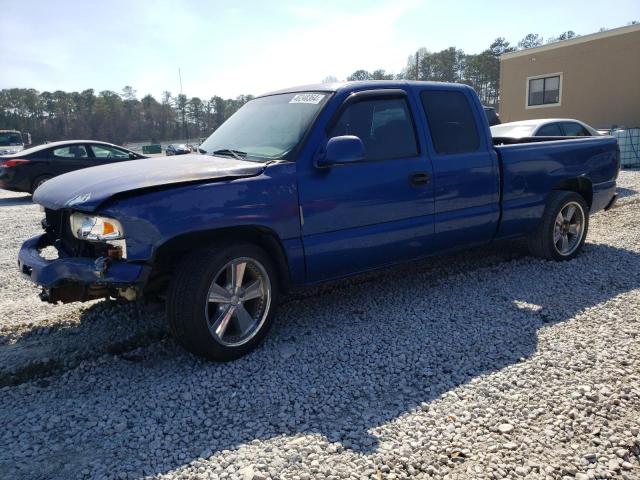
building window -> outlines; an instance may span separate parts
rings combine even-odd
[[[561,101],[561,94],[562,74],[552,74],[543,76],[531,77],[527,79],[527,108],[536,107],[560,105]]]

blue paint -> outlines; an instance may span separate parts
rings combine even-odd
[[[41,187],[33,200],[50,209],[66,209],[93,212],[120,220],[126,233],[127,259],[109,270],[107,280],[114,284],[133,284],[144,280],[143,267],[152,270],[156,253],[167,242],[181,235],[238,227],[252,227],[276,237],[285,254],[291,283],[297,285],[319,282],[467,246],[488,243],[496,239],[527,235],[539,223],[548,194],[565,180],[580,179],[593,187],[592,213],[605,207],[614,195],[618,164],[615,139],[607,137],[519,144],[494,147],[482,107],[473,90],[464,85],[393,81],[389,82],[358,82],[339,85],[314,85],[280,92],[327,92],[327,100],[299,145],[284,159],[264,164],[229,158],[196,155],[151,159],[97,167],[57,177]],[[417,153],[388,160],[362,161],[361,140],[347,137],[328,139],[327,130],[345,103],[369,90],[387,90],[406,99],[414,124],[417,143]],[[480,138],[478,151],[446,155],[435,151],[428,121],[419,97],[424,90],[460,91],[469,101]],[[37,238],[24,243],[19,256],[21,264],[30,267],[32,280],[46,288],[65,280],[94,283],[93,259],[65,258],[51,262],[39,261]]]

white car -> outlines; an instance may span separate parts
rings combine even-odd
[[[491,133],[493,137],[521,138],[525,137],[558,136],[600,136],[601,134],[590,126],[578,120],[572,119],[545,119],[527,120],[505,123],[490,127]]]

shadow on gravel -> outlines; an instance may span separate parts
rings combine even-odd
[[[637,191],[632,189],[617,186],[616,191],[617,195],[618,193],[618,198],[620,199],[634,195],[638,193]]]
[[[16,206],[27,205],[32,204],[32,195],[26,195],[24,196],[18,197],[0,198],[0,207],[12,206]]]
[[[119,355],[134,349],[150,345],[168,336],[164,310],[155,305],[147,306],[139,302],[122,304],[112,301],[95,302],[83,311],[79,323],[71,321],[49,326],[42,327],[35,321],[33,327],[21,333],[17,340],[12,339],[10,335],[0,335],[0,387],[14,385],[44,377],[78,366],[82,361],[94,359],[104,354]],[[55,307],[49,307],[53,313]]]
[[[0,462],[0,470],[20,476],[35,471],[47,478],[72,478],[86,468],[92,477],[124,471],[130,478],[167,473],[197,459],[258,440],[267,440],[281,435],[318,434],[355,451],[370,453],[378,448],[379,428],[416,408],[429,410],[429,403],[458,386],[514,364],[536,352],[538,330],[550,324],[570,319],[580,312],[640,287],[640,256],[635,252],[603,245],[586,244],[584,254],[571,262],[557,263],[524,258],[520,247],[498,253],[475,252],[435,259],[410,267],[302,293],[284,303],[268,341],[254,353],[235,362],[222,364],[208,363],[181,352],[170,340],[136,352],[132,358],[107,359],[65,373],[62,378],[52,378],[45,388],[27,384],[11,389],[11,395],[20,396],[20,405],[2,412],[2,422],[43,405],[63,418],[48,429],[23,431],[20,440],[39,445],[60,444],[67,435],[67,419],[71,419],[82,443],[75,451],[39,453],[20,462],[6,458]],[[491,391],[481,400],[491,403]],[[99,458],[83,453],[100,452]]]

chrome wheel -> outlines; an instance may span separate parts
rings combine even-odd
[[[564,256],[567,256],[573,253],[581,243],[584,234],[585,216],[583,209],[579,203],[575,202],[568,202],[560,211],[556,216],[553,233],[553,243],[558,253]]]
[[[271,302],[271,282],[264,266],[256,260],[248,257],[241,257],[228,262],[215,276],[208,290],[207,301],[205,312],[209,331],[216,341],[225,346],[236,347],[244,344],[252,339],[258,332],[267,318]]]

